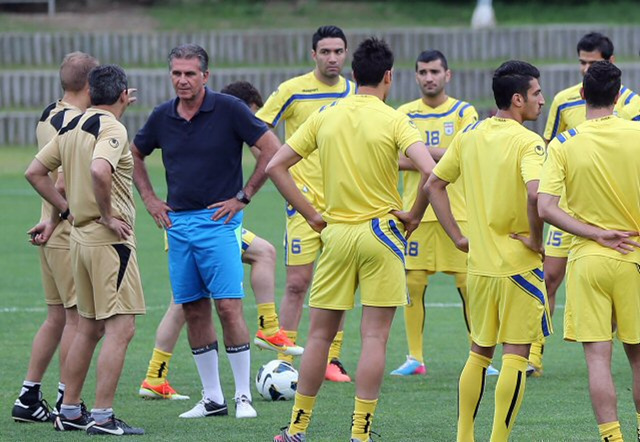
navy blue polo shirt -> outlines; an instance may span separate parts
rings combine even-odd
[[[145,124],[135,137],[134,144],[143,155],[148,155],[156,148],[162,149],[162,158],[165,169],[168,192],[167,203],[174,211],[195,210],[203,209],[211,204],[232,198],[243,186],[242,167],[242,150],[243,142],[251,147],[268,129],[266,124],[254,116],[244,102],[234,97],[212,91],[206,87],[204,100],[198,113],[188,122],[177,113],[178,97],[166,102],[155,108]]]

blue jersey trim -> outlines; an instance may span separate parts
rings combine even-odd
[[[407,241],[398,228],[395,221],[393,220],[389,220],[389,225],[391,230],[394,235],[403,245],[406,250],[407,242]]]
[[[577,133],[577,131],[573,128],[571,129],[569,129],[568,132],[572,137],[576,135]]]
[[[621,87],[620,93],[621,95],[625,93],[628,89],[626,86],[622,86],[622,89]]]
[[[562,143],[566,142],[567,138],[562,134],[558,134],[556,138]]]
[[[521,275],[514,275],[509,278],[519,287],[529,294],[536,298],[544,307],[546,303],[545,300],[545,296],[543,292],[534,285],[528,281]],[[546,315],[546,311],[543,315],[541,323],[544,336],[549,336],[549,327]]]
[[[637,116],[633,118],[632,117],[632,121],[640,121],[640,115]]]
[[[382,231],[380,227],[380,221],[378,218],[374,218],[371,222],[372,229],[374,233],[391,251],[397,255],[400,260],[404,263],[404,254],[390,238],[385,235]]]
[[[301,100],[313,100],[333,98],[343,98],[349,95],[351,88],[350,80],[346,80],[346,88],[343,92],[335,93],[328,93],[306,94],[295,94],[290,97],[285,103],[273,121],[272,126],[275,127],[277,126],[282,115],[285,111],[294,101]]]
[[[471,104],[467,103],[459,110],[458,115],[461,119],[463,116],[464,112],[467,108],[471,107]]]
[[[544,279],[544,274],[543,270],[537,269],[538,268],[534,269],[533,268],[533,273],[539,278],[542,280]]]
[[[576,100],[578,101],[568,102],[558,106],[553,128],[550,139],[551,140],[557,135],[561,114],[562,111],[568,108],[583,105],[585,104],[585,100]]]
[[[447,111],[443,113],[422,114],[418,113],[414,113],[406,114],[411,118],[425,119],[432,118],[440,118],[445,117],[456,111],[459,106],[464,102],[460,101],[457,101],[455,105],[452,108]]]
[[[285,202],[285,208],[287,216],[290,217],[294,216],[297,212],[295,208],[291,207],[292,208],[288,208],[291,206],[289,204]]]
[[[628,105],[633,97],[637,95],[635,92],[631,92],[623,104]]]

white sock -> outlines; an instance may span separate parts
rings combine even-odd
[[[236,388],[235,398],[245,395],[250,401],[252,398],[250,384],[250,350],[249,343],[243,345],[226,347],[226,351],[229,359],[233,374]]]
[[[204,393],[204,398],[211,400],[219,404],[224,403],[224,398],[220,383],[218,365],[218,346],[217,341],[204,347],[191,350],[194,357],[203,387]]]

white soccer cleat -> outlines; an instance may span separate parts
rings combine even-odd
[[[235,399],[236,405],[236,418],[240,419],[243,418],[253,418],[257,417],[257,411],[252,407],[252,402],[245,394]]]
[[[219,404],[213,401],[203,397],[203,399],[196,404],[192,409],[179,415],[180,418],[200,418],[214,416],[224,416],[228,415],[228,408],[226,402]]]

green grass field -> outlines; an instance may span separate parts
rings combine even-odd
[[[169,301],[170,291],[161,234],[139,202],[137,226],[138,255],[149,312],[138,319],[136,335],[130,346],[115,402],[116,413],[130,423],[147,429],[146,440],[191,440],[268,441],[289,419],[291,402],[270,403],[254,398],[259,417],[252,420],[237,420],[233,417],[181,420],[177,415],[192,407],[199,398],[201,387],[184,332],[179,342],[170,368],[170,380],[180,392],[191,395],[192,400],[169,402],[145,401],[137,397],[137,389],[144,376],[153,345],[155,330]],[[9,441],[34,440],[85,440],[85,434],[60,434],[47,424],[17,424],[10,419],[10,411],[26,371],[32,338],[45,316],[37,253],[27,242],[26,230],[38,220],[39,200],[22,176],[34,152],[26,148],[1,148],[0,153],[0,220],[3,232],[0,253],[2,280],[0,287],[0,370],[3,387],[0,394],[0,439]],[[386,375],[374,427],[384,441],[455,441],[457,379],[469,350],[457,294],[451,277],[436,276],[429,287],[427,300],[426,355],[429,373],[426,377],[396,378]],[[598,435],[587,392],[586,371],[580,346],[562,342],[562,312],[559,308],[554,319],[556,334],[549,339],[545,354],[545,373],[542,378],[528,379],[525,399],[512,436],[512,441],[598,441]],[[348,440],[355,384],[324,384],[308,435],[311,441]],[[269,182],[246,211],[246,226],[278,246],[281,242],[283,228],[282,199]],[[631,398],[629,370],[621,348],[617,344],[613,365],[620,401],[620,415],[624,434],[630,439],[635,430],[635,416]],[[352,375],[355,371],[358,354],[359,308],[348,314],[342,360]],[[484,399],[476,423],[477,441],[489,440],[496,378],[489,378]],[[389,347],[386,373],[404,361],[406,350],[402,315],[400,311],[395,321]],[[58,372],[57,361],[53,362],[43,382],[45,397],[54,402]],[[221,374],[227,401],[233,400],[233,381],[225,354],[221,358]],[[252,292],[247,290],[245,316],[252,332],[256,332],[256,311]],[[259,366],[274,358],[275,354],[253,348],[252,373],[256,373]],[[153,180],[164,194],[163,172],[156,155],[150,159]],[[95,371],[91,368],[83,396],[89,408],[93,403]],[[278,298],[283,293],[284,269],[280,259],[277,276]],[[303,344],[307,330],[309,310],[305,310],[301,332]],[[557,304],[565,303],[562,292]]]

